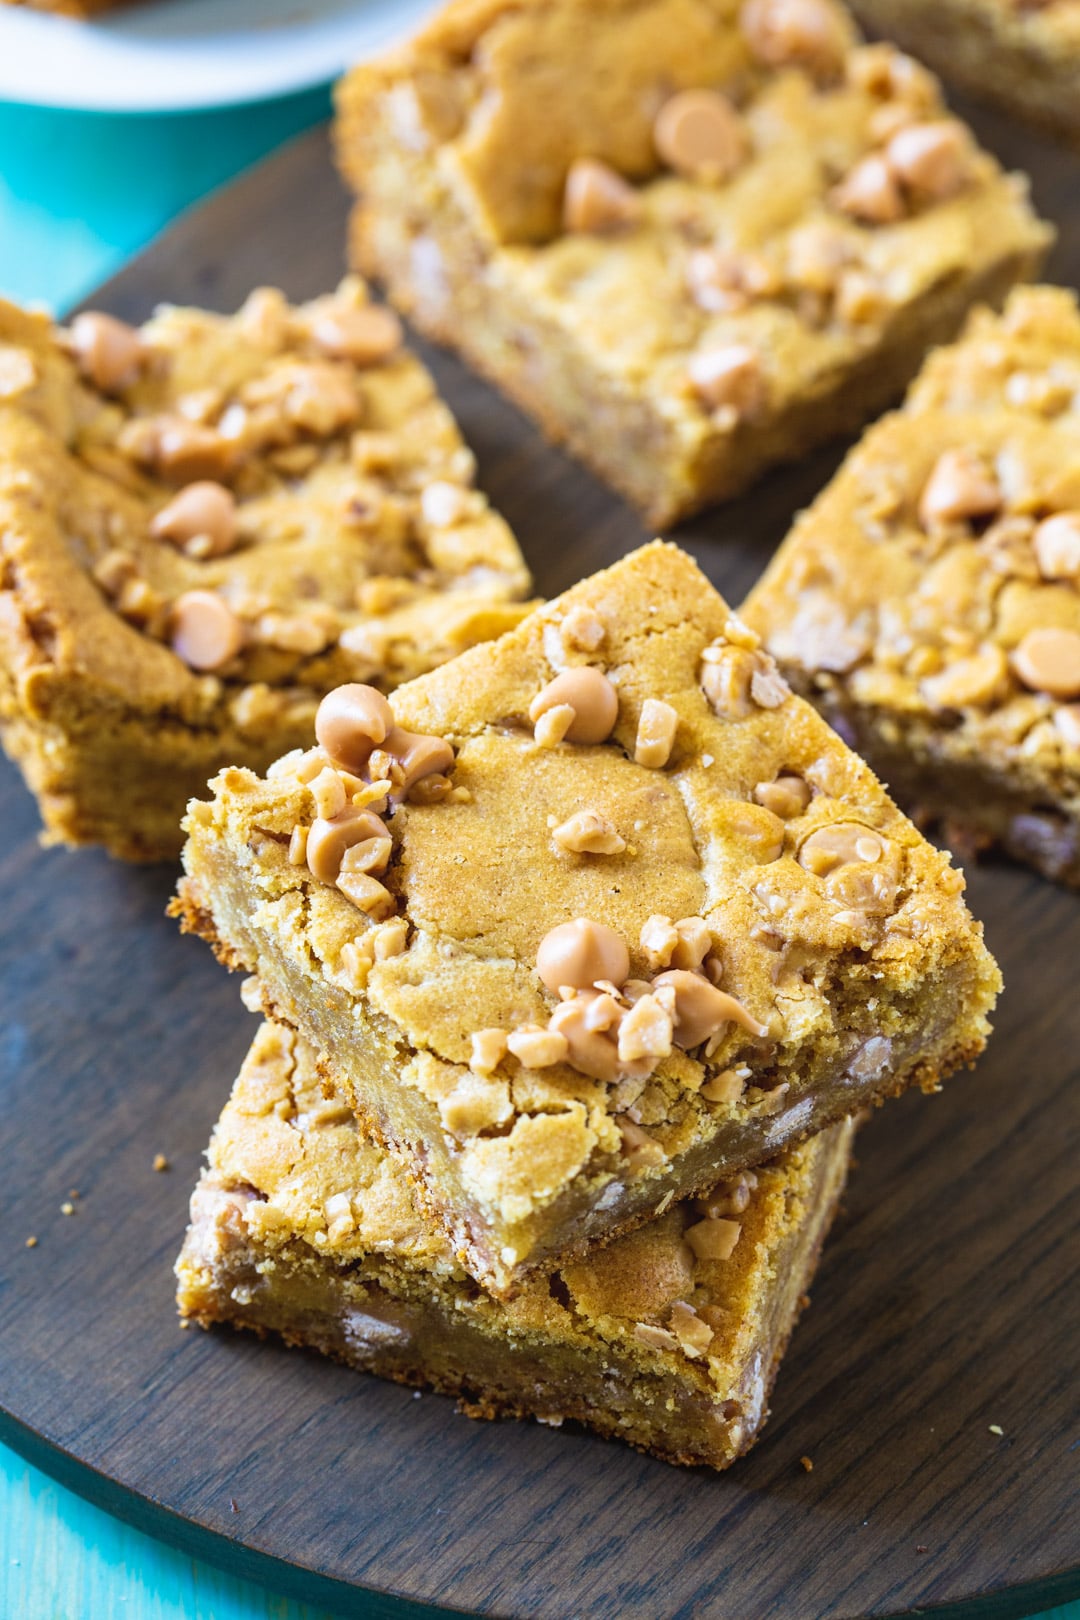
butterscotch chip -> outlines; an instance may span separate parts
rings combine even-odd
[[[538,949],[536,963],[540,978],[550,990],[557,991],[564,986],[585,990],[600,981],[609,981],[620,986],[629,975],[629,953],[623,939],[611,928],[584,918],[558,926],[545,935]]]
[[[244,643],[244,627],[218,593],[205,590],[193,590],[183,593],[173,604],[170,616],[170,642],[175,653],[190,668],[200,671],[217,670],[228,664],[237,655]]]
[[[320,882],[331,884],[338,879],[347,852],[355,846],[375,845],[379,851],[390,840],[386,824],[372,810],[355,808],[350,805],[332,819],[318,817],[309,827],[306,848],[306,857],[309,870]]]
[[[592,159],[579,159],[572,164],[566,178],[563,209],[564,230],[573,233],[601,233],[622,228],[638,218],[639,204],[635,190],[611,166]]]
[[[99,312],[86,312],[77,316],[72,324],[69,335],[70,346],[82,376],[103,393],[112,394],[122,392],[137,380],[145,359],[144,345],[138,331],[115,317]]]
[[[951,118],[930,122],[909,124],[894,135],[887,146],[887,160],[892,170],[908,188],[932,198],[944,198],[952,195],[967,182],[971,171],[971,140],[964,126]]]
[[[749,151],[748,134],[738,112],[726,96],[711,90],[685,90],[671,97],[661,108],[653,128],[654,145],[660,161],[678,173],[693,178],[715,181],[726,179],[741,165]]]
[[[351,308],[346,306],[321,312],[312,322],[310,330],[313,343],[333,359],[345,359],[361,366],[368,366],[384,362],[400,348],[403,337],[401,323],[394,312],[382,306],[366,305]]]
[[[613,855],[621,853],[627,848],[626,843],[613,824],[604,817],[592,811],[579,811],[553,829],[552,837],[557,846],[568,853]]]
[[[1056,698],[1071,699],[1080,696],[1080,632],[1048,627],[1030,631],[1017,646],[1012,657],[1013,667],[1026,686]]]
[[[535,723],[550,710],[567,707],[572,710],[572,718],[561,735],[572,743],[595,744],[605,741],[613,729],[618,717],[618,696],[608,677],[592,666],[585,665],[564,671],[545,686],[532,701],[529,708],[529,719]]]
[[[826,876],[840,866],[852,863],[871,864],[882,860],[885,849],[884,842],[876,832],[857,823],[835,823],[812,832],[803,842],[798,853],[799,863],[818,876]]]
[[[678,724],[678,711],[671,705],[662,700],[646,698],[641,708],[635,745],[635,759],[637,763],[652,769],[662,769],[669,761],[675,740]]]
[[[734,343],[701,351],[690,358],[687,375],[701,400],[713,410],[730,408],[736,419],[751,416],[761,408],[766,394],[760,353],[748,344]]]
[[[200,481],[189,485],[156,514],[151,523],[151,534],[170,541],[194,556],[219,556],[231,550],[235,542],[237,530],[235,498],[231,491],[218,483]]]
[[[741,26],[751,49],[759,60],[772,67],[801,66],[818,78],[829,79],[840,71],[848,42],[842,18],[837,9],[825,0],[747,0],[740,14]]]
[[[889,224],[901,219],[906,211],[903,197],[893,169],[882,155],[871,154],[858,162],[832,191],[830,199],[835,207],[858,221],[874,224]]]
[[[1040,573],[1044,579],[1080,579],[1080,512],[1062,512],[1044,520],[1035,529],[1032,542]]]
[[[769,1032],[736,999],[693,972],[685,970],[672,970],[661,974],[654,982],[654,988],[663,1003],[670,998],[675,1043],[686,1050],[693,1049],[716,1034],[727,1023],[733,1021],[756,1036],[763,1037]]]
[[[373,749],[384,742],[395,723],[393,712],[385,697],[371,686],[353,683],[337,687],[322,700],[316,713],[315,734],[320,745],[335,764],[348,771],[359,774],[367,766]]]
[[[1002,507],[1002,492],[996,476],[983,457],[975,451],[951,449],[944,452],[937,461],[923,489],[919,504],[919,518],[926,528],[996,515]]]
[[[804,814],[813,796],[810,788],[803,778],[790,774],[783,774],[771,782],[758,783],[752,794],[756,802],[784,821]]]

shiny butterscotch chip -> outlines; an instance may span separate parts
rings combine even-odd
[[[661,109],[653,127],[654,144],[660,161],[680,174],[699,179],[720,181],[728,178],[741,164],[749,152],[749,138],[737,110],[725,95],[712,90],[687,90],[672,96]]]
[[[637,217],[639,204],[635,191],[618,173],[607,165],[592,159],[580,159],[572,165],[566,178],[563,213],[564,226],[568,232],[599,233],[616,230],[629,224]]]

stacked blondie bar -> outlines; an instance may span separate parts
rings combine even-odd
[[[322,700],[311,748],[287,753],[264,774],[231,767],[190,808],[177,915],[248,979],[248,1000],[268,1016],[216,1132],[178,1272],[185,1316],[275,1331],[389,1376],[457,1392],[471,1411],[577,1419],[673,1460],[724,1466],[751,1443],[845,1177],[855,1113],[914,1084],[929,1090],[982,1049],[999,976],[962,899],[963,878],[894,807],[869,770],[785,683],[771,658],[681,551],[657,542],[538,609],[505,635],[384,696],[353,682]]]

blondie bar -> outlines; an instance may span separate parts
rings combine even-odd
[[[285,757],[265,776],[230,768],[187,814],[186,875],[172,909],[230,964],[254,974],[265,1011],[302,1032],[372,1133],[405,1163],[465,1268],[493,1292],[508,1293],[532,1267],[550,1267],[914,1081],[927,1089],[982,1050],[999,975],[962,900],[963,876],[900,815],[865,765],[801,702],[685,553],[656,542],[534,612],[518,629],[397,690],[389,704],[363,685],[342,688],[319,707],[316,749]]]
[[[852,9],[873,31],[893,39],[971,95],[996,104],[1074,141],[1080,138],[1080,7],[1075,0],[851,0]]]
[[[865,47],[833,0],[561,0],[455,0],[408,46],[355,69],[338,90],[338,161],[359,195],[351,252],[422,329],[461,352],[660,526],[744,488],[767,467],[861,424],[902,391],[928,344],[951,337],[974,300],[995,300],[1037,268],[1051,233],[1032,216],[1022,179],[1006,176],[944,107],[930,73],[888,46]]]
[[[1040,288],[1014,292],[1001,317],[978,312],[960,342],[931,356],[902,409],[871,429],[829,486],[797,524],[743,610],[795,685],[855,744],[920,820],[941,822],[961,849],[998,844],[1050,877],[1075,885],[1080,882],[1080,316],[1071,292]]]
[[[191,1224],[177,1267],[180,1309],[184,1319],[278,1332],[290,1343],[308,1345],[364,1371],[454,1394],[473,1417],[533,1416],[551,1425],[570,1418],[674,1462],[724,1468],[750,1447],[766,1417],[769,1394],[847,1174],[852,1126],[844,1122],[695,1204],[676,1205],[649,1226],[500,1304],[479,1290],[457,1263],[442,1234],[422,1217],[400,1166],[362,1136],[347,1105],[325,1093],[311,1049],[293,1033],[265,1023],[254,1042],[209,1147],[209,1164],[192,1198]]]
[[[104,315],[80,314],[67,330],[0,302],[0,734],[36,795],[49,841],[104,844],[117,855],[138,859],[176,856],[184,804],[226,762],[265,767],[287,744],[308,740],[318,699],[341,682],[357,678],[386,689],[517,623],[529,578],[513,536],[471,484],[473,459],[424,367],[401,347],[400,323],[352,278],[330,296],[293,309],[276,291],[258,290],[233,318],[188,309],[164,309],[138,331]]]

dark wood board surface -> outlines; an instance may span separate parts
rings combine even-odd
[[[936,1098],[907,1097],[879,1112],[860,1137],[858,1170],[773,1398],[773,1417],[757,1450],[725,1476],[675,1469],[577,1432],[464,1420],[444,1398],[413,1395],[267,1342],[177,1330],[170,1275],[202,1149],[254,1027],[230,978],[163,916],[173,872],[124,868],[99,854],[39,851],[34,807],[9,767],[0,767],[0,986],[0,1436],[101,1504],[193,1551],[287,1591],[367,1616],[417,1613],[410,1603],[526,1620],[850,1620],[935,1608],[1014,1617],[1079,1595],[1080,1095],[1080,900],[1006,865],[971,873],[970,896],[1008,979],[990,1052]],[[254,283],[275,282],[296,298],[326,290],[341,267],[345,202],[316,132],[185,219],[93,301],[135,319],[162,298],[233,308]],[[517,530],[542,591],[551,594],[646,538],[636,518],[451,358],[428,356],[479,457],[481,482]],[[767,480],[751,497],[687,526],[677,535],[734,603],[839,457],[833,450]],[[1080,161],[984,117],[981,133],[1007,160],[1035,170],[1041,208],[1065,226],[1051,272],[1075,286],[1080,268]]]

